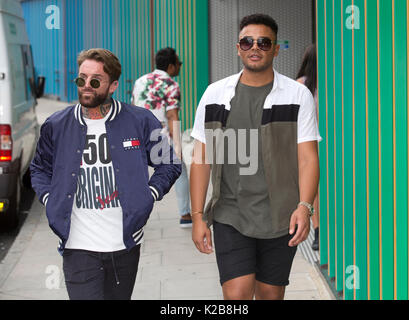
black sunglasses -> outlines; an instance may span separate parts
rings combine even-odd
[[[258,48],[259,48],[264,51],[268,51],[271,49],[273,42],[271,39],[263,37],[259,37],[256,41]],[[253,46],[255,40],[251,37],[245,37],[239,40],[239,45],[241,49],[241,50],[246,51],[250,50]],[[274,41],[275,44],[277,42],[275,41]]]
[[[83,78],[79,77],[74,80],[74,81],[78,88],[79,87],[84,87],[86,83],[86,80]],[[101,84],[101,81],[97,79],[91,79],[90,82],[90,86],[95,89],[99,88]]]

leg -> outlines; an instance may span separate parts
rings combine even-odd
[[[132,295],[137,273],[140,254],[140,244],[129,251],[121,252],[120,254],[110,253],[105,256],[104,263],[105,271],[104,300],[130,300]]]
[[[270,285],[256,280],[255,293],[256,300],[284,300],[285,290],[286,286],[276,286]]]
[[[188,177],[187,173],[187,169],[185,164],[182,160],[182,172],[180,177],[176,180],[175,184],[175,188],[178,204],[180,219],[180,227],[184,228],[188,228],[192,227],[192,218],[190,212],[190,194]]]
[[[289,283],[289,277],[294,257],[296,253],[297,247],[289,247],[288,243],[293,236],[291,235],[286,235],[278,238],[268,239],[261,239],[257,240],[257,260],[256,287],[255,289],[256,299],[261,300],[284,300],[285,288]]]
[[[70,300],[102,300],[104,297],[103,286],[104,288],[104,273],[102,265],[102,261],[98,258],[98,253],[93,253],[83,250],[65,249],[63,255],[63,268],[66,286]]]
[[[226,224],[219,223],[214,221],[213,227],[214,233],[214,242],[216,254],[216,258],[224,297],[224,299],[229,300],[235,299],[242,300],[253,300],[255,288],[256,256],[256,243],[255,239],[244,236],[231,226]]]
[[[175,189],[177,197],[179,212],[180,216],[184,216],[185,215],[190,214],[190,199],[189,182],[188,180],[187,169],[185,164],[182,160],[182,172],[180,176],[176,181],[175,184]]]
[[[232,279],[223,283],[222,288],[223,292],[224,300],[253,300],[254,295],[255,291],[255,273],[247,275]]]

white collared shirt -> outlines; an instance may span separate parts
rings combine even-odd
[[[298,143],[310,141],[321,141],[322,139],[319,133],[314,99],[310,91],[303,85],[294,80],[282,75],[274,69],[274,82],[273,87],[266,99],[264,105],[263,109],[272,109],[276,105],[300,105],[297,124]],[[224,110],[230,110],[231,106],[230,102],[235,94],[235,89],[239,81],[243,70],[239,73],[218,81],[208,86],[199,103],[196,113],[195,122],[191,136],[204,144],[206,143],[205,134],[205,124],[206,106],[214,104],[224,106]]]

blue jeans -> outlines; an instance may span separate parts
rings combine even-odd
[[[175,185],[175,189],[177,197],[179,212],[180,216],[186,215],[187,214],[191,212],[190,207],[190,197],[189,182],[187,173],[187,169],[185,164],[182,160],[182,172],[179,178],[176,180]]]

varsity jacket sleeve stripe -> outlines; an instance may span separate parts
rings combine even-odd
[[[52,134],[52,128],[51,124],[47,119],[41,127],[40,134],[35,154],[30,166],[31,181],[33,188],[38,196],[40,201],[45,206],[50,192],[51,181],[52,177],[53,153]]]
[[[159,197],[159,193],[158,192],[153,186],[149,186],[151,190],[151,193],[155,201],[157,201],[158,197]]]

